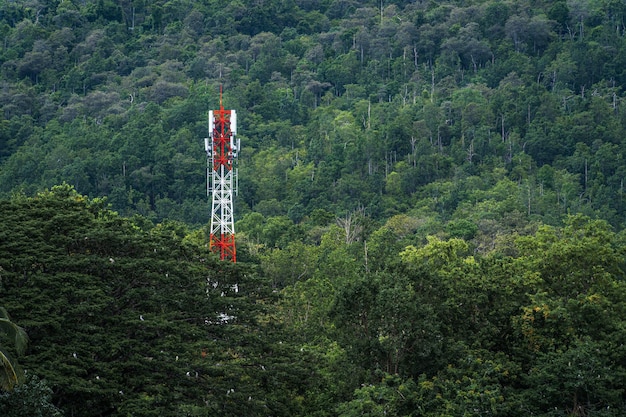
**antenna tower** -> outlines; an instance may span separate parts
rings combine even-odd
[[[233,212],[233,193],[237,194],[237,170],[235,164],[237,157],[237,152],[240,147],[239,139],[235,139],[237,128],[236,110],[225,110],[222,103],[222,88],[220,88],[219,110],[209,110],[208,123],[209,138],[205,138],[205,148],[207,155],[207,195],[211,195],[211,207],[210,246],[211,250],[219,254],[221,260],[229,260],[236,262],[235,234]]]

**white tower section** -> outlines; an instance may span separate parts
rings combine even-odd
[[[234,166],[239,148],[239,140],[235,138],[237,130],[237,119],[235,110],[224,110],[220,95],[220,110],[209,111],[209,118],[208,122],[209,138],[205,138],[205,148],[207,155],[207,194],[211,196],[210,248],[220,254],[220,259],[224,260],[229,259],[236,263],[235,231],[234,226],[233,193],[237,194],[237,170]]]

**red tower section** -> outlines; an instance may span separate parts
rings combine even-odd
[[[237,128],[236,110],[224,110],[222,103],[222,95],[220,90],[220,110],[209,111],[209,138],[205,138],[205,149],[207,153],[207,194],[211,196],[210,249],[220,254],[220,259],[236,262],[236,252],[233,207],[233,193],[237,193],[237,169],[234,167],[239,147],[239,141],[235,139]]]

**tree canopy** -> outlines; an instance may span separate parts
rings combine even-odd
[[[32,404],[22,414],[86,416],[317,416],[520,416],[623,415],[625,406],[624,203],[626,8],[617,1],[446,1],[266,0],[261,2],[173,0],[33,0],[0,3],[0,303],[31,340],[19,360],[27,376],[11,391],[0,394],[0,410],[14,410],[13,404]],[[221,264],[207,248],[207,209],[204,142],[207,112],[218,107],[222,85],[224,107],[238,110],[241,144],[235,213],[239,264]],[[20,338],[0,338],[6,357],[17,358]]]

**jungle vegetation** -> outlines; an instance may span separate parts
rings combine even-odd
[[[1,329],[0,414],[7,416],[341,416],[623,416],[626,412],[626,264],[626,163],[626,4],[612,0],[502,1],[212,0],[7,0],[0,4],[0,320],[29,340]],[[207,247],[206,155],[207,111],[218,107],[221,86],[225,108],[237,109],[240,127],[239,192],[235,202],[238,264],[220,262]]]

